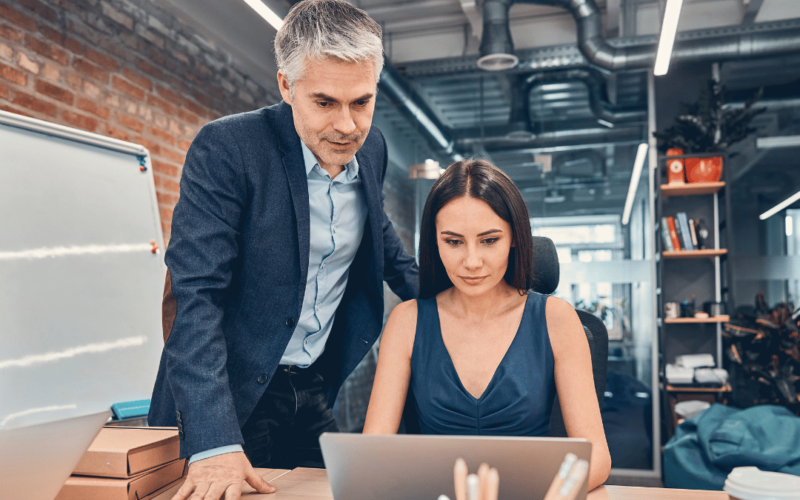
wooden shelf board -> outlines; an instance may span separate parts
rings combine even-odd
[[[664,322],[668,324],[676,324],[699,323],[718,323],[731,321],[729,315],[720,316],[705,318],[665,318]]]
[[[703,195],[716,193],[722,189],[725,185],[725,182],[719,182],[697,183],[675,184],[673,185],[665,184],[661,184],[661,192],[663,196],[676,196],[699,195]]]
[[[663,259],[677,259],[700,258],[708,258],[726,255],[728,251],[727,249],[706,249],[702,250],[682,251],[666,251],[662,252]]]
[[[732,392],[731,385],[726,385],[718,388],[708,387],[677,386],[673,386],[667,383],[666,390],[669,392],[681,392],[704,393],[713,393],[728,392]]]

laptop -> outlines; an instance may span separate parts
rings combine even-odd
[[[26,500],[53,500],[111,414],[110,410],[97,413],[34,425],[0,430],[0,495],[3,499]]]
[[[585,439],[513,437],[404,435],[370,435],[339,433],[324,433],[320,438],[322,454],[335,500],[399,500],[416,499],[436,500],[441,494],[455,499],[453,473],[456,458],[462,457],[466,462],[470,473],[475,473],[481,463],[485,462],[498,470],[500,481],[499,500],[543,499],[566,454],[573,453],[579,458],[589,460],[591,453],[591,442]],[[588,478],[581,486],[577,499],[586,500]]]

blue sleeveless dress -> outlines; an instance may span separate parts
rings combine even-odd
[[[437,305],[435,297],[417,301],[418,313],[416,332],[411,361],[411,386],[415,396],[422,434],[536,436],[548,436],[552,406],[556,391],[554,377],[554,360],[546,324],[545,308],[547,296],[531,292],[527,298],[521,322],[516,335],[483,394],[477,399],[464,388],[443,341]]]

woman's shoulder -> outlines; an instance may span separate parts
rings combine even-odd
[[[381,344],[382,346],[389,345],[394,346],[399,349],[409,357],[412,353],[415,336],[418,311],[418,301],[414,299],[400,303],[392,310],[383,333]]]

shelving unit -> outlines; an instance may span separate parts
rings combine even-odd
[[[727,249],[703,249],[705,250],[681,251],[666,251],[662,252],[662,257],[666,259],[676,259],[699,258],[710,258],[727,255]]]
[[[711,317],[705,318],[665,318],[664,322],[668,324],[680,324],[703,323],[722,323],[730,321],[730,318],[727,314],[722,316]]]

